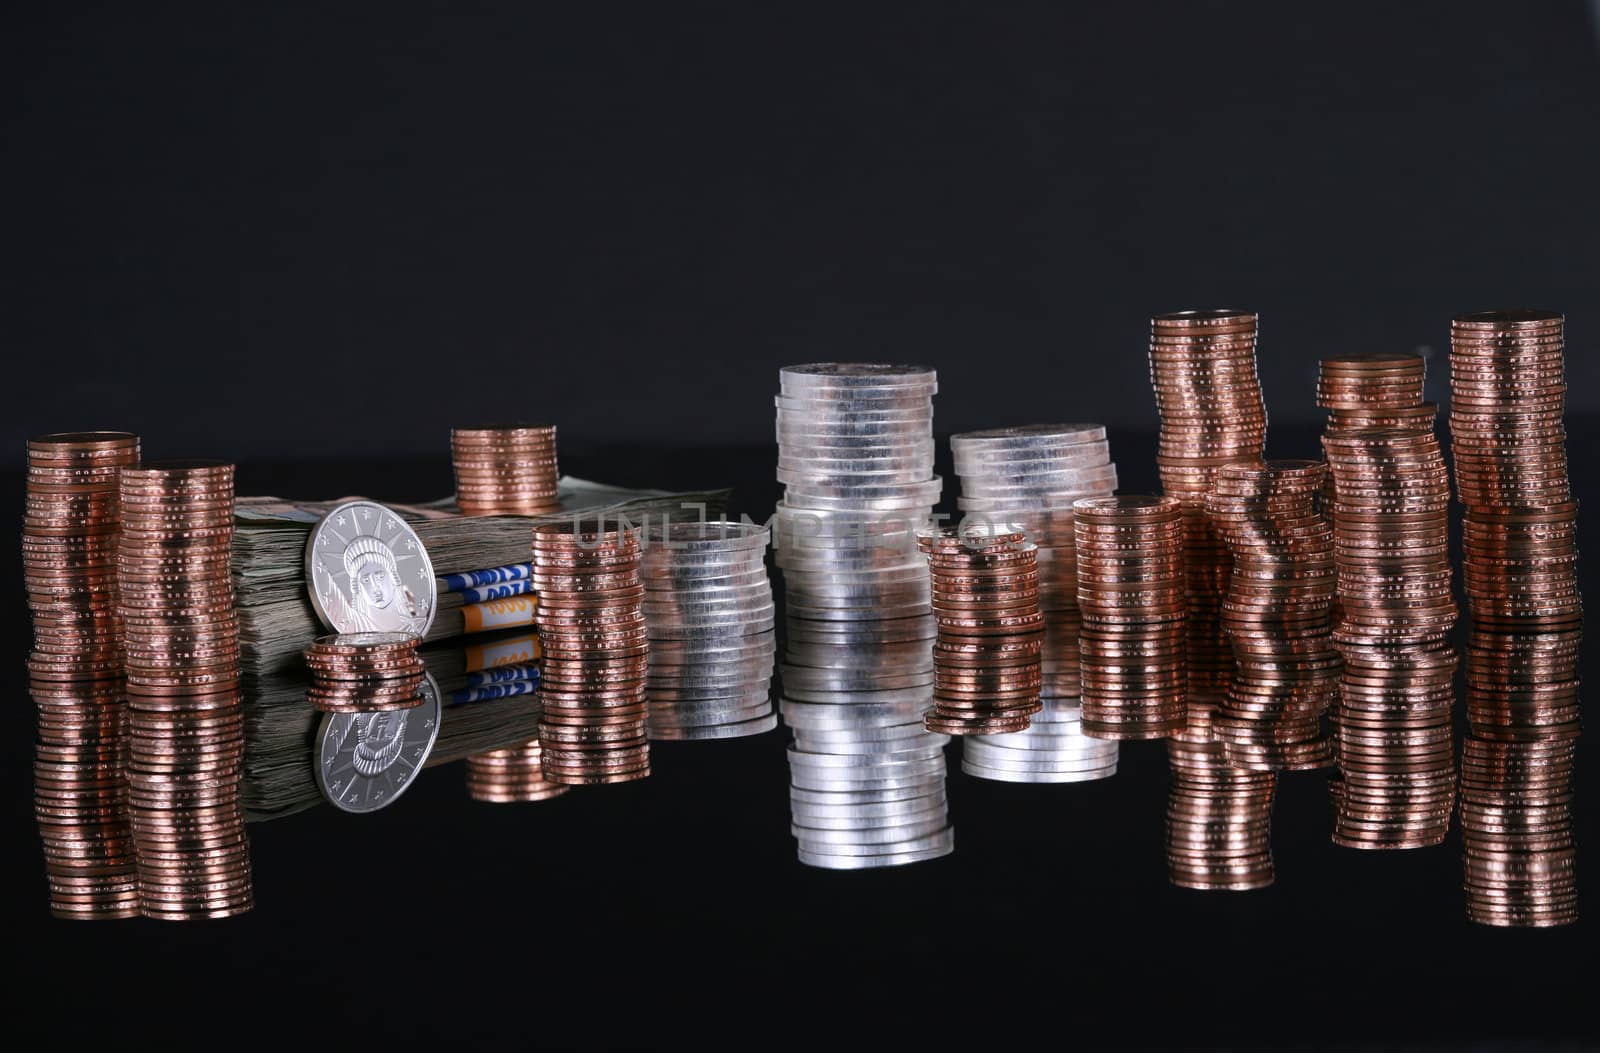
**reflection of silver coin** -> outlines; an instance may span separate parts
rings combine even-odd
[[[334,508],[311,531],[305,555],[307,585],[315,611],[324,623],[339,632],[398,631],[424,636],[433,622],[437,605],[435,573],[425,547],[407,522],[398,514],[373,501],[351,501]]]
[[[422,704],[405,710],[364,713],[326,713],[320,727],[316,772],[317,783],[326,798],[338,808],[351,813],[369,813],[385,807],[406,792],[432,751],[441,721],[442,705],[439,687],[430,673],[424,679]]]

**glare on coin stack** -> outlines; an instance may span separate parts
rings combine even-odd
[[[1221,624],[1220,607],[1230,578],[1228,551],[1207,520],[1203,504],[1217,469],[1225,463],[1263,458],[1267,418],[1256,365],[1258,319],[1254,313],[1225,309],[1179,311],[1152,318],[1149,358],[1159,417],[1158,468],[1164,491],[1183,502],[1188,596],[1189,707],[1217,704],[1228,687],[1233,665],[1231,649]]]
[[[251,861],[239,793],[243,764],[243,718],[238,681],[239,644],[230,555],[234,524],[234,468],[220,461],[148,463],[123,469],[120,482],[123,526],[118,563],[120,602],[126,638],[130,737],[129,774],[131,817],[138,858],[142,911],[146,916],[174,920],[228,917],[248,910],[253,904]]]
[[[466,759],[466,784],[471,800],[487,803],[528,803],[546,800],[566,793],[571,787],[546,780],[542,773],[540,744],[538,739],[532,739],[516,746],[488,751],[470,756]]]
[[[1336,591],[1332,527],[1316,506],[1327,472],[1321,461],[1277,460],[1263,462],[1240,461],[1220,468],[1205,507],[1213,525],[1230,549],[1233,567],[1222,618],[1235,658],[1234,678],[1212,723],[1228,763],[1240,768],[1277,771],[1319,768],[1332,762],[1332,742],[1321,724],[1338,691],[1340,658],[1331,641],[1333,599]]]
[[[34,648],[28,664],[37,717],[34,798],[44,850],[52,913],[58,917],[88,920],[131,917],[140,913],[134,846],[129,825],[126,770],[127,722],[116,579],[116,551],[120,526],[120,470],[139,461],[138,437],[124,432],[50,434],[28,442],[27,500],[21,540],[25,580],[34,627]]]
[[[1454,802],[1453,721],[1455,651],[1446,638],[1456,619],[1447,540],[1448,476],[1430,417],[1409,427],[1346,428],[1324,432],[1323,445],[1334,481],[1333,517],[1339,612],[1333,639],[1345,662],[1335,720],[1339,778],[1334,786],[1336,806],[1335,843],[1364,848],[1412,848],[1440,843],[1448,832]],[[1408,399],[1420,403],[1420,378],[1413,373],[1407,381]]]
[[[452,453],[456,484],[456,501],[461,513],[468,515],[537,515],[559,509],[556,427],[552,425],[503,425],[451,429]]]
[[[1186,724],[1186,598],[1184,520],[1179,500],[1169,497],[1127,495],[1079,500],[1074,504],[1078,594],[1083,623],[1079,641],[1082,666],[1082,723],[1085,734],[1104,739],[1144,739],[1168,737]]]
[[[1277,772],[1234,767],[1212,732],[1210,708],[1201,706],[1192,712],[1188,727],[1168,738],[1170,782],[1166,829],[1166,844],[1170,882],[1177,886],[1196,889],[1242,891],[1270,886],[1274,879],[1274,865],[1270,847],[1271,819]]]
[[[957,735],[980,735],[1027,730],[1030,716],[1039,711],[1040,652],[1044,619],[1038,608],[1038,573],[1035,547],[1022,532],[941,528],[920,531],[917,542],[927,557],[932,581],[932,604],[938,635],[934,647],[935,684],[934,707],[924,719],[928,731]]]
[[[421,690],[427,669],[417,649],[421,639],[412,633],[388,632],[363,632],[319,636],[303,653],[312,679],[306,698],[313,707],[324,712],[378,712],[412,708],[422,704]]]
[[[725,522],[666,524],[646,537],[640,570],[644,586],[643,612],[650,636],[648,732],[653,740],[698,740],[740,737],[766,732],[777,726],[770,693],[776,651],[773,596],[764,558],[771,534],[762,526]]]
[[[786,490],[775,511],[776,562],[784,572],[789,619],[813,623],[820,638],[848,630],[839,622],[880,621],[883,640],[909,630],[889,624],[898,619],[926,629],[930,598],[927,567],[915,544],[915,531],[928,524],[941,492],[941,480],[933,475],[932,398],[937,389],[935,371],[915,366],[828,363],[785,367],[780,373],[781,392],[777,397],[778,476]]]
[[[540,723],[541,769],[546,780],[565,785],[607,784],[637,780],[650,775],[649,745],[646,733],[646,679],[649,651],[647,629],[641,605],[645,590],[639,575],[640,541],[636,530],[608,529],[595,519],[536,524],[533,531],[532,554],[534,588],[539,596],[538,634],[543,655],[538,695],[542,710]]]
[[[1578,665],[1582,631],[1577,573],[1576,510],[1568,478],[1564,422],[1564,319],[1555,312],[1518,310],[1464,315],[1453,320],[1451,429],[1458,492],[1465,507],[1464,574],[1472,627],[1466,658],[1468,734],[1463,745],[1460,788],[1467,914],[1475,922],[1503,926],[1550,926],[1574,923],[1578,916],[1572,777],[1580,721]]]
[[[922,720],[933,703],[933,666],[927,636],[932,634],[931,615],[922,615],[926,630],[909,629],[910,639],[885,642],[811,642],[788,634],[781,713],[795,736],[789,750],[791,825],[802,864],[833,869],[861,869],[909,864],[948,855],[954,848],[954,832],[948,817],[944,747],[949,737],[928,732]]]

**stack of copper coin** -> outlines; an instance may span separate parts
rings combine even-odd
[[[1472,628],[1466,661],[1468,735],[1464,742],[1460,788],[1468,917],[1477,922],[1503,926],[1550,926],[1574,923],[1578,916],[1573,821],[1573,761],[1580,728],[1578,664],[1582,630],[1577,574],[1576,502],[1572,500],[1565,448],[1563,318],[1553,312],[1518,310],[1466,315],[1453,320],[1451,429],[1458,491],[1465,506],[1464,569]]]
[[[1191,714],[1189,726],[1168,738],[1170,780],[1166,833],[1169,879],[1175,886],[1204,890],[1249,890],[1272,885],[1275,875],[1270,841],[1272,809],[1277,777],[1276,772],[1244,769],[1234,765],[1213,733],[1209,707],[1197,707]]]
[[[120,469],[139,460],[139,442],[135,435],[113,432],[49,434],[28,443],[27,495],[22,541],[25,582],[34,623],[35,645],[28,664],[38,723],[35,769],[35,806],[44,848],[52,912],[58,917],[91,920],[134,916],[140,913],[134,848],[128,823],[126,770],[127,728],[115,563],[120,521]]]
[[[303,653],[312,678],[306,700],[318,711],[350,713],[388,711],[412,708],[421,704],[426,666],[417,649],[421,639],[414,634],[399,632],[362,632],[319,636]]]
[[[1237,462],[1220,468],[1206,506],[1209,517],[1230,548],[1234,566],[1222,616],[1236,662],[1233,680],[1215,721],[1215,732],[1231,765],[1267,771],[1320,768],[1332,762],[1332,741],[1323,728],[1323,718],[1338,692],[1340,658],[1331,641],[1333,599],[1336,591],[1333,528],[1316,507],[1327,470],[1320,461]]]
[[[538,515],[559,509],[556,426],[503,425],[452,429],[452,453],[456,484],[456,501],[461,513],[468,515]]]
[[[1440,446],[1429,425],[1409,428],[1353,428],[1324,434],[1323,443],[1336,488],[1332,508],[1340,617],[1333,638],[1345,661],[1335,718],[1340,775],[1334,842],[1362,848],[1410,848],[1440,843],[1448,831],[1454,800],[1452,727],[1454,651],[1445,639],[1456,619],[1447,542],[1448,477]]]
[[[917,541],[929,562],[933,613],[936,621],[934,709],[925,716],[925,728],[933,733],[965,735],[1009,733],[1027,729],[1031,715],[1040,711],[1040,656],[1044,619],[1039,609],[1036,549],[1021,531],[979,531],[946,528],[920,531]]]
[[[543,656],[538,695],[542,708],[540,727],[541,769],[547,780],[565,785],[617,783],[642,779],[650,774],[650,751],[646,732],[648,633],[642,607],[644,589],[640,576],[640,539],[634,530],[608,529],[602,522],[575,520],[535,525],[532,548],[533,582],[539,597],[538,633]]]
[[[1223,463],[1263,457],[1267,419],[1256,364],[1258,318],[1254,313],[1223,309],[1174,312],[1153,317],[1149,357],[1160,422],[1158,466],[1164,491],[1183,501],[1188,592],[1188,705],[1217,705],[1227,688],[1233,665],[1231,649],[1221,623],[1220,607],[1230,579],[1228,550],[1207,520],[1203,505],[1216,471]]]
[[[245,746],[239,688],[239,647],[230,556],[234,524],[234,467],[228,463],[203,461],[150,463],[124,469],[120,478],[123,525],[118,564],[121,612],[126,634],[130,737],[129,777],[132,826],[138,855],[142,909],[145,916],[175,920],[224,917],[247,911],[253,904],[250,856],[239,792]]]
[[[466,779],[469,796],[476,801],[488,803],[525,803],[543,801],[566,793],[571,787],[547,780],[543,774],[539,739],[533,739],[516,746],[488,751],[468,757],[466,763]]]
[[[1186,589],[1183,511],[1176,497],[1129,496],[1084,499],[1074,503],[1078,596],[1083,619],[1080,643],[1082,670],[1082,723],[1085,734],[1106,739],[1149,739],[1169,736],[1186,725]]]

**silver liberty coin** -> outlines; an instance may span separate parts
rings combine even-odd
[[[315,777],[324,796],[339,810],[361,814],[381,810],[405,793],[431,754],[441,723],[442,705],[439,687],[431,674],[426,674],[421,692],[424,701],[410,709],[369,713],[328,713],[321,722]]]
[[[374,501],[350,501],[331,510],[312,530],[305,551],[306,581],[313,607],[324,624],[339,632],[396,631],[425,636],[433,622],[437,606],[435,573],[425,547],[407,522],[400,515]]]

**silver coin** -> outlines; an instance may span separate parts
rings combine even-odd
[[[831,362],[789,365],[779,369],[782,383],[805,387],[831,385],[840,387],[890,385],[911,383],[934,382],[936,371],[926,366],[904,364]]]
[[[911,670],[901,673],[887,674],[867,669],[811,669],[785,665],[780,672],[786,690],[792,689],[796,692],[844,694],[866,691],[898,690],[928,686],[932,681],[932,670]]]
[[[1099,770],[1115,765],[1118,758],[1060,756],[1052,754],[1035,755],[1016,751],[994,751],[974,750],[970,758],[972,762],[994,770],[1035,771],[1086,771]]]
[[[809,768],[832,770],[842,777],[878,778],[902,777],[920,772],[927,772],[942,764],[942,754],[924,749],[909,749],[886,751],[870,755],[846,755],[826,753],[811,753],[792,748],[787,753],[792,769]]]
[[[706,641],[652,640],[649,655],[651,668],[667,671],[674,667],[766,662],[770,666],[776,655],[775,633],[769,631],[764,633],[711,639]]]
[[[807,789],[791,785],[789,792],[791,804],[799,803],[833,807],[846,807],[897,802],[906,802],[945,793],[944,779],[938,779],[931,785],[914,785],[896,789],[857,791],[832,791]]]
[[[804,865],[822,869],[849,870],[872,869],[913,864],[937,859],[951,854],[955,848],[953,837],[947,842],[923,851],[895,853],[871,856],[841,856],[809,851],[802,847],[798,853],[798,861]]]
[[[927,833],[912,839],[897,842],[886,848],[870,845],[831,844],[821,851],[803,844],[800,849],[803,856],[808,853],[834,858],[857,857],[880,857],[916,853],[935,850],[948,844],[953,844],[953,830],[948,825],[935,832]]]
[[[310,532],[304,555],[307,586],[314,609],[323,623],[338,632],[395,631],[425,636],[435,617],[437,602],[435,573],[425,547],[402,516],[379,504],[365,500],[342,503],[322,518]]]
[[[641,567],[640,579],[646,590],[647,598],[656,593],[681,591],[691,592],[700,588],[724,588],[738,586],[753,586],[771,582],[764,558],[746,565],[710,564],[698,567],[675,565],[668,567]]]
[[[1106,441],[1106,432],[1103,425],[1093,423],[1072,422],[1017,426],[958,433],[951,436],[951,445],[969,449],[976,449],[1000,447],[1009,448],[1056,443],[1073,444]]]
[[[787,637],[791,644],[800,646],[818,644],[833,646],[852,645],[868,646],[879,643],[934,639],[936,631],[929,614],[915,618],[897,619],[890,622],[862,620],[851,622],[790,620],[787,629]],[[894,624],[898,621],[911,624],[903,628]]]
[[[661,726],[647,721],[649,738],[653,740],[676,741],[698,741],[748,737],[763,734],[777,728],[776,713],[754,719],[737,722],[698,726]]]
[[[932,413],[932,395],[914,390],[902,395],[862,398],[852,397],[847,393],[842,397],[815,397],[805,394],[793,394],[783,393],[774,396],[774,406],[779,409],[806,411],[826,411],[827,407],[838,407],[838,412],[849,412],[883,406],[915,409],[920,408]]]
[[[804,703],[786,699],[781,700],[779,707],[786,723],[799,734],[803,730],[843,730],[884,725],[900,725],[921,727],[922,718],[932,703],[931,692],[926,703],[868,704],[847,701],[842,704],[818,703]]]
[[[746,681],[755,678],[765,679],[773,674],[776,665],[774,654],[758,655],[746,659],[675,664],[661,664],[652,653],[647,675],[648,680],[683,684],[716,683]]]
[[[765,547],[769,539],[766,528],[758,524],[725,520],[675,523],[656,526],[644,532],[642,544],[646,552],[662,552],[670,554],[691,553],[732,553]]]
[[[431,673],[425,675],[421,704],[408,709],[371,713],[325,713],[319,731],[315,775],[318,786],[327,800],[341,810],[354,813],[374,812],[389,805],[407,790],[428,759],[438,735],[442,714],[441,693]]]
[[[876,777],[868,776],[846,777],[831,769],[791,768],[791,786],[803,790],[834,793],[861,793],[895,791],[915,788],[918,793],[931,792],[931,786],[945,780],[945,768],[941,764],[937,770],[904,775]]]
[[[1024,471],[1001,471],[962,475],[962,490],[977,496],[980,489],[989,492],[1017,490],[1051,491],[1082,488],[1110,483],[1114,485],[1117,478],[1116,464],[1104,463],[1098,465],[1065,467],[1047,470],[1035,469]]]
[[[926,796],[898,800],[867,803],[825,803],[791,798],[790,804],[792,817],[814,820],[858,820],[910,816],[947,806],[947,794],[942,787],[937,791]]]
[[[683,730],[743,723],[771,718],[773,727],[777,726],[775,713],[759,707],[747,707],[687,715],[679,713],[676,707],[652,709],[647,716],[648,727],[654,732],[675,729]]]
[[[1016,771],[988,768],[963,760],[961,768],[964,773],[990,781],[1032,784],[1057,784],[1096,781],[1112,777],[1118,772],[1116,766],[1092,771],[1071,771],[1067,772],[1045,771]]]
[[[1033,449],[977,452],[954,450],[952,461],[960,475],[984,475],[991,472],[1012,473],[1094,466],[1112,463],[1109,445],[1097,443],[1051,449]]]
[[[802,849],[844,853],[877,854],[919,841],[949,826],[948,812],[942,809],[936,814],[924,817],[916,824],[835,829],[831,828],[818,829],[791,823],[790,831]]]

